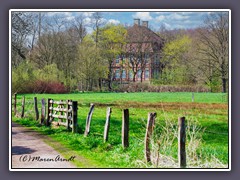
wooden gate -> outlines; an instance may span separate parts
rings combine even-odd
[[[56,125],[61,125],[66,126],[68,130],[71,128],[73,133],[77,132],[77,101],[68,100],[64,101],[63,100],[57,101],[52,100],[54,99],[48,99],[48,110],[47,123],[45,123],[49,126],[52,122],[56,122],[58,124]],[[55,121],[55,118],[57,118],[57,121]]]

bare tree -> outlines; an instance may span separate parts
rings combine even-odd
[[[32,25],[31,14],[30,14],[26,12],[12,12],[11,16],[12,22],[11,20],[12,26],[12,37],[11,41],[12,51],[12,62],[13,66],[18,66],[21,61],[21,60],[25,60],[27,55],[27,50],[28,48],[26,44],[27,38],[31,33],[32,31],[31,26],[32,28]]]
[[[80,43],[84,40],[83,39],[87,34],[86,26],[84,22],[84,17],[81,15],[76,16],[72,21],[71,21],[69,30],[69,34],[73,41],[76,41]]]
[[[95,39],[94,37],[96,45],[97,47],[99,39],[100,28],[104,26],[105,24],[105,23],[102,16],[101,12],[94,12],[92,16],[91,22],[93,27],[93,29],[95,32]]]
[[[105,24],[103,17],[101,13],[102,12],[94,12],[92,16],[91,22],[93,27],[94,33],[95,31],[94,36],[96,37],[94,37],[96,48],[96,52],[99,52],[98,47],[99,38],[101,27],[103,27]],[[102,91],[102,86],[103,76],[102,74],[98,74],[100,75],[98,80],[99,90]],[[96,57],[100,57],[99,53]],[[101,61],[99,60],[98,60],[97,63]],[[101,66],[101,64],[98,65]]]
[[[202,64],[205,66],[209,65],[211,72],[211,73],[216,72],[221,77],[222,85],[222,92],[227,92],[228,71],[229,63],[228,59],[229,51],[229,17],[227,12],[219,12],[215,13],[212,13],[206,17],[204,26],[199,30],[199,34],[200,36],[199,41],[203,44],[199,46],[199,48],[198,52],[204,57],[202,60]]]

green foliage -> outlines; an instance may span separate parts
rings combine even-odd
[[[161,83],[164,84],[180,84],[189,83],[188,80],[187,73],[188,69],[187,65],[188,61],[186,53],[187,54],[191,46],[191,41],[190,37],[186,35],[183,35],[178,37],[174,40],[169,42],[164,46],[163,51],[163,58],[159,61],[164,65],[164,69],[162,69],[161,76],[160,75]]]
[[[134,28],[133,32],[122,25],[104,24],[101,13],[96,11],[92,17],[94,33],[89,34],[86,30],[86,25],[81,16],[77,16],[71,20],[71,23],[67,23],[61,18],[46,16],[42,13],[20,12],[16,12],[12,14],[12,45],[11,52],[13,71],[13,90],[21,92],[23,87],[28,85],[29,82],[33,82],[35,78],[47,81],[62,81],[69,91],[81,90],[94,91],[107,89],[110,91],[114,90],[111,87],[113,76],[113,61],[117,55],[125,54],[126,46],[126,42],[131,43],[129,37],[134,37],[138,42],[145,41],[152,38],[147,36],[140,28]],[[151,81],[157,82],[161,85],[199,85],[208,86],[213,92],[222,91],[227,92],[228,86],[229,54],[228,50],[229,42],[229,22],[228,13],[224,12],[216,12],[208,15],[203,22],[203,26],[195,29],[187,30],[182,29],[168,30],[163,25],[160,29],[160,36],[164,39],[164,43],[160,43],[163,48],[156,59],[152,59],[159,69],[152,73]],[[138,69],[145,69],[146,62],[140,62],[137,55],[130,62],[126,62],[128,70],[133,69],[134,81]],[[138,43],[136,47],[130,50],[142,58],[141,52],[144,48],[144,53],[151,54],[149,47],[146,43]],[[28,60],[35,63],[34,66],[27,64]],[[119,65],[123,67],[125,62],[120,60]],[[41,19],[49,23],[43,23],[39,22]],[[35,72],[30,72],[32,67]],[[41,29],[48,29],[42,32]],[[28,70],[26,73],[25,66]]]
[[[76,78],[78,82],[75,82],[81,84],[83,90],[93,90],[93,84],[95,87],[97,83],[99,78],[105,78],[107,73],[108,67],[106,61],[100,54],[101,52],[99,48],[97,48],[93,40],[90,36],[86,36],[83,40],[83,42],[79,45],[78,50],[78,57],[77,64],[78,62],[77,71],[77,76]]]
[[[191,39],[186,35],[182,35],[184,36],[179,36],[179,37],[172,41],[171,41],[164,46],[163,50],[164,56],[163,61],[170,63],[173,63],[173,67],[175,65],[176,67],[177,63],[184,61],[181,59],[184,57],[184,53],[185,53],[189,50],[191,43]]]
[[[123,50],[123,46],[126,42],[125,37],[126,39],[127,30],[121,25],[117,25],[109,24],[100,29],[100,36],[99,40],[100,46],[103,51],[104,56],[108,58],[110,62],[113,58],[120,54]]]
[[[14,68],[12,68],[12,91],[13,93],[18,92],[24,92],[26,89],[26,87],[30,86],[36,79],[37,78],[34,72],[35,72],[34,65],[27,61],[22,61],[18,67]]]
[[[65,85],[66,83],[62,70],[61,72],[57,67],[56,64],[47,65],[42,69],[36,69],[35,64],[28,61],[22,61],[22,63],[17,67],[12,69],[12,92],[15,93],[15,92],[20,93],[26,93],[45,92],[47,91],[52,92],[54,91],[58,92],[63,92],[63,90],[61,91],[60,88],[64,89],[64,86],[60,84],[65,81]]]
[[[50,81],[60,82],[64,80],[64,73],[60,70],[58,69],[56,64],[49,64],[51,65],[47,65],[42,69],[40,69],[36,70],[36,76],[37,76],[39,80]]]

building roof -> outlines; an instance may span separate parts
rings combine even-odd
[[[137,24],[132,25],[134,26],[128,28],[127,30],[128,34],[127,39],[127,51],[139,51],[146,52],[144,51],[152,52],[157,51],[162,49],[164,43],[164,39],[163,39],[158,35],[152,31],[152,30],[145,26]]]

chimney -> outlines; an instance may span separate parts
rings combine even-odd
[[[139,26],[140,24],[140,19],[134,19],[134,25],[135,25]]]
[[[148,21],[142,21],[142,26],[143,26],[147,28],[148,28]]]

